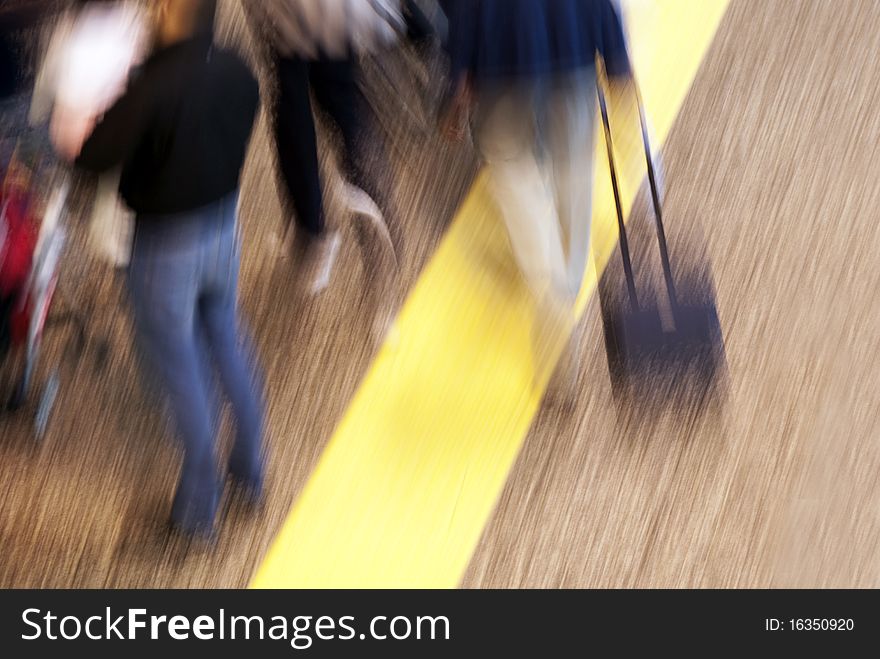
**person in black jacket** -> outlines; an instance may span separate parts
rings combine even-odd
[[[157,0],[156,7],[158,41],[155,51],[132,79],[126,92],[94,127],[85,143],[71,135],[59,146],[83,168],[101,173],[122,163],[121,195],[136,214],[135,237],[128,277],[137,333],[144,351],[165,386],[184,448],[184,464],[171,515],[172,524],[191,535],[212,531],[225,477],[218,469],[215,442],[219,414],[212,396],[215,369],[236,415],[237,437],[226,471],[252,498],[260,497],[263,480],[262,436],[263,412],[255,374],[242,347],[237,308],[237,288],[240,254],[236,223],[240,176],[259,103],[259,88],[254,76],[237,56],[213,46],[214,0]]]

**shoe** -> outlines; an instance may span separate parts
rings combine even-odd
[[[213,536],[220,502],[220,495],[222,491],[222,486],[219,480],[213,478],[210,482],[198,483],[191,479],[179,483],[172,505],[170,519],[170,526],[183,535],[195,538],[209,538]]]
[[[261,513],[265,508],[266,498],[262,480],[257,484],[236,478],[233,474],[230,478],[230,487],[228,501],[229,509],[237,511],[248,516]]]
[[[214,522],[189,523],[183,523],[173,517],[168,518],[167,524],[170,533],[196,541],[213,542],[216,540],[216,526]]]
[[[172,518],[168,518],[166,530],[166,540],[172,542],[184,556],[191,555],[209,554],[216,551],[219,541],[219,535],[214,525],[204,525],[193,527],[182,526]]]
[[[363,244],[374,244],[380,248],[383,260],[387,259],[397,269],[397,259],[396,250],[383,214],[377,204],[364,190],[350,183],[344,183],[342,194],[344,204],[347,210],[351,215],[356,233],[360,236]]]
[[[341,246],[341,237],[338,231],[333,231],[319,237],[308,238],[305,244],[299,243],[298,255],[300,259],[299,267],[302,273],[305,292],[311,296],[317,295],[327,289],[331,281],[334,268]]]
[[[578,399],[581,368],[581,353],[577,334],[571,338],[567,347],[560,359],[548,385],[545,395],[545,403],[552,407],[568,411],[574,410]]]
[[[383,214],[371,197],[361,189],[356,186],[346,183],[343,189],[343,195],[346,207],[351,215],[355,237],[360,247],[364,273],[367,278],[375,314],[372,325],[372,335],[377,342],[383,341],[393,323],[397,286],[399,282],[399,264],[395,247]]]
[[[575,325],[573,300],[569,295],[547,295],[540,303],[532,332],[532,342],[534,377],[534,387],[546,386],[544,398],[545,402],[555,407],[569,409],[573,407],[577,398],[581,365],[580,351],[581,333],[578,328],[581,324]],[[565,346],[560,357],[558,348]]]
[[[209,520],[205,519],[181,521],[172,514],[167,521],[168,534],[173,538],[178,538],[182,540],[189,546],[195,549],[203,548],[210,549],[216,545],[218,538],[216,523],[216,511],[214,517]]]
[[[260,505],[264,497],[264,482],[265,466],[262,460],[258,463],[251,462],[250,468],[230,463],[227,472],[235,498]]]

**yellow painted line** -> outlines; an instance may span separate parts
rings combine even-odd
[[[393,335],[380,352],[330,442],[315,471],[251,583],[255,588],[449,588],[458,586],[541,402],[542,392],[534,389],[529,331],[535,311],[511,257],[504,232],[480,177],[400,314]],[[631,0],[626,6],[634,60],[658,144],[665,139],[726,8],[728,0]],[[596,270],[602,270],[614,248],[616,233],[607,169],[597,165],[594,219],[595,261],[588,274],[580,310],[596,288]],[[622,158],[624,190],[629,201],[645,173],[636,149]],[[605,162],[600,139],[597,163]]]

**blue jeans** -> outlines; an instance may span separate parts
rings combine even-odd
[[[240,248],[236,227],[237,193],[219,202],[194,212],[171,216],[138,218],[129,272],[129,286],[134,311],[136,331],[146,359],[167,393],[184,450],[183,468],[172,510],[172,522],[187,531],[196,531],[212,527],[219,504],[223,482],[216,455],[216,436],[220,414],[215,385],[219,374],[220,389],[231,402],[236,423],[236,439],[228,464],[228,472],[255,494],[262,488],[263,467],[262,454],[263,413],[259,379],[256,369],[252,367],[237,310],[237,290],[240,262]]]

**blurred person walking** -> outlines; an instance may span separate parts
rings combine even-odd
[[[308,293],[317,294],[329,285],[341,241],[339,232],[327,229],[320,177],[316,133],[311,98],[335,123],[342,136],[342,172],[345,179],[343,194],[346,207],[353,216],[369,223],[373,232],[380,235],[388,248],[393,249],[385,220],[389,197],[368,170],[366,159],[371,153],[375,165],[384,166],[386,161],[381,145],[367,138],[371,124],[370,110],[358,87],[356,58],[359,53],[372,51],[393,42],[404,28],[399,0],[243,0],[258,39],[269,43],[277,88],[274,111],[274,134],[281,174],[287,199],[291,204],[298,230],[295,235],[295,253],[302,255]]]
[[[590,246],[596,95],[596,56],[601,56],[610,77],[627,77],[629,63],[621,20],[610,0],[441,0],[449,20],[449,43],[454,91],[444,128],[451,137],[459,139],[471,119],[475,143],[487,167],[490,187],[505,223],[514,256],[539,306],[532,339],[537,380],[548,377],[555,345],[572,328],[574,305],[584,278]],[[577,356],[570,356],[565,367],[573,367],[571,380],[576,380]]]
[[[243,62],[236,56],[212,45],[216,0],[158,0],[155,4],[156,46],[123,95],[92,128],[72,128],[58,146],[81,167],[101,173],[123,163],[120,191],[136,215],[134,246],[128,273],[138,339],[166,390],[184,450],[183,468],[171,512],[171,524],[190,535],[211,534],[224,483],[217,461],[216,438],[219,414],[213,394],[214,369],[233,407],[237,436],[225,471],[253,502],[261,496],[263,481],[263,412],[256,370],[249,365],[236,305],[240,257],[237,211],[241,171],[259,103],[258,83]]]

